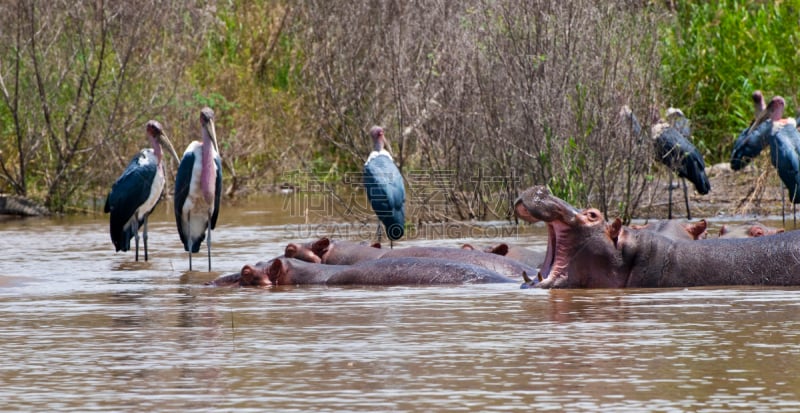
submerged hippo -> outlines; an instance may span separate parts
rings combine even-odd
[[[388,250],[373,247],[366,244],[340,240],[332,240],[324,236],[318,240],[302,244],[291,243],[287,245],[284,255],[287,257],[300,259],[305,261],[335,265],[349,265],[368,260],[376,259],[382,257]]]
[[[229,286],[240,285],[241,277],[241,273],[233,273],[221,276],[211,281],[204,283],[204,285],[211,286],[215,286],[222,287]]]
[[[696,222],[684,222],[677,220],[658,220],[642,225],[630,225],[630,229],[646,230],[655,232],[672,239],[683,239],[692,240],[705,239],[707,236],[707,222],[702,219]]]
[[[517,281],[480,266],[444,259],[409,257],[399,257],[365,261],[347,266],[342,266],[308,263],[300,260],[284,259],[275,259],[269,270],[269,280],[276,285],[316,284],[337,285],[424,285],[478,283],[509,283]]]
[[[417,258],[435,258],[451,260],[483,267],[501,274],[507,277],[518,278],[524,273],[531,274],[537,273],[537,268],[499,255],[457,248],[439,247],[413,247],[390,249],[380,249],[367,245],[343,241],[332,241],[326,237],[305,245],[289,244],[286,249],[285,256],[301,259],[310,262],[320,262],[324,264],[340,264],[351,265],[366,261],[380,259],[412,257]]]
[[[465,244],[460,248],[467,250],[476,250],[503,256],[506,258],[511,259],[532,267],[537,268],[541,265],[544,256],[543,253],[526,248],[506,243],[500,243],[484,247],[476,248],[469,244]]]
[[[723,225],[720,230],[719,235],[720,238],[736,238],[759,237],[769,235],[773,235],[784,232],[784,228],[777,228],[771,227],[755,222],[751,223],[732,226]]]
[[[228,274],[217,278],[212,281],[206,283],[204,285],[222,287],[236,286],[245,287],[263,287],[272,285],[266,275],[269,268],[274,261],[284,257],[280,257],[266,261],[261,261],[252,266],[248,264],[243,267],[240,272]]]
[[[351,265],[330,265],[309,262],[293,258],[280,257],[267,261],[258,262],[255,266],[245,265],[239,274],[231,274],[213,281],[209,285],[230,285],[251,286],[322,284],[329,285],[379,285],[383,286],[406,285],[426,285],[480,283],[512,283],[517,281],[482,267],[459,262],[441,259],[407,257],[365,261]]]
[[[544,279],[537,285],[542,288],[610,288],[633,287],[675,287],[721,285],[800,285],[800,230],[758,238],[689,240],[671,239],[652,231],[635,230],[623,226],[619,219],[607,225],[598,209],[591,208],[580,211],[552,194],[544,187],[532,187],[524,192],[515,203],[515,213],[522,219],[531,222],[544,221],[547,225],[549,236],[548,247],[540,275]]]

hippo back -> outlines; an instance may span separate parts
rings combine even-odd
[[[478,251],[458,248],[438,247],[410,247],[406,248],[389,250],[381,258],[413,257],[438,258],[462,262],[483,267],[501,274],[507,277],[516,278],[521,278],[524,271],[527,275],[537,274],[538,269],[520,262],[498,255]]]
[[[480,266],[446,259],[411,257],[396,257],[362,262],[348,267],[330,277],[327,282],[328,285],[430,285],[476,283],[514,283],[519,282]]]

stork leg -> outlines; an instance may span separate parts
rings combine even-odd
[[[687,213],[687,219],[691,221],[691,215],[689,206],[688,195],[688,191],[687,187],[686,180],[685,178],[681,178],[683,186],[683,188],[685,199],[685,205]]]
[[[208,258],[208,270],[210,273],[211,269],[211,215],[209,212],[209,215],[207,225],[207,238]]]
[[[132,223],[133,231],[134,231],[135,245],[135,261],[137,261],[138,263],[139,251],[139,240],[138,225],[138,221],[135,216]]]
[[[377,228],[376,236],[377,238],[377,242],[380,244],[382,236],[382,233],[381,224],[379,221]]]
[[[668,219],[672,219],[672,174],[670,171],[669,176],[668,197]]]
[[[785,194],[782,190],[781,192],[782,198],[781,206],[782,204],[782,224],[784,228],[786,227],[785,222]]]
[[[148,215],[145,215],[143,225],[143,232],[142,239],[143,237],[144,255],[144,259],[146,263],[148,260],[148,248],[147,244],[148,240],[147,227],[148,219]]]
[[[187,226],[187,232],[189,232],[187,235],[188,240],[189,244],[188,253],[189,251],[189,271],[192,271],[192,258],[193,242],[190,231],[188,229],[189,228],[191,228],[191,212],[187,213],[187,218],[186,222],[190,223]]]
[[[795,187],[793,191],[791,191],[792,196],[791,196],[790,201],[792,204],[793,222],[793,226],[796,230],[797,225],[796,220],[796,204],[795,204],[797,196],[797,188]]]

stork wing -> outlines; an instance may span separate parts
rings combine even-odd
[[[214,229],[216,224],[219,213],[220,207],[220,202],[222,190],[222,169],[221,158],[217,153],[214,160],[217,170],[215,184],[215,190],[214,211],[211,218],[210,224],[210,228]]]
[[[184,229],[182,222],[182,212],[183,206],[186,201],[190,187],[195,159],[194,152],[186,151],[180,163],[176,176],[174,191],[174,210],[177,228],[182,242],[186,247],[188,240],[188,228]]]
[[[124,226],[131,218],[139,207],[148,199],[157,171],[157,160],[152,149],[144,149],[135,155],[121,175],[115,182],[106,200],[104,211],[110,213],[110,228],[111,238],[118,250],[125,250],[130,238],[124,235]]]

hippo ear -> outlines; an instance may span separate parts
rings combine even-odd
[[[475,248],[470,244],[466,243],[461,246],[461,249],[468,250],[475,250]]]
[[[719,235],[720,237],[730,232],[730,231],[727,227],[724,223],[720,229]]]
[[[371,248],[381,249],[382,248],[381,243],[377,242],[370,245]]]
[[[255,277],[255,270],[251,265],[246,265],[242,268],[241,273],[240,283],[239,281],[240,286],[247,286],[252,285],[253,281]]]
[[[607,225],[607,233],[609,237],[613,242],[616,247],[618,240],[622,227],[622,222],[620,218],[616,218],[613,222]]]
[[[765,235],[764,229],[762,227],[753,225],[749,230],[749,236],[752,237],[760,237]]]
[[[284,254],[286,257],[291,258],[296,257],[298,251],[298,247],[295,243],[291,243],[286,246]]]
[[[285,274],[285,270],[284,265],[281,259],[275,259],[271,265],[268,271],[268,277],[270,281],[273,285],[279,285],[279,281],[282,275]]]
[[[497,255],[505,256],[508,254],[509,248],[508,244],[504,243],[500,243],[500,244],[491,247],[486,251]]]
[[[705,219],[701,219],[698,223],[689,223],[685,224],[684,228],[691,236],[695,240],[702,238],[704,238],[704,234],[706,233],[707,227],[707,223]]]
[[[324,237],[312,243],[311,249],[314,254],[321,258],[323,257],[328,250],[331,243],[329,238]]]

